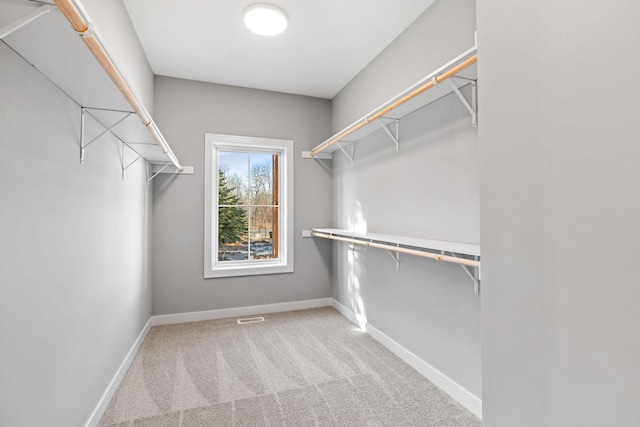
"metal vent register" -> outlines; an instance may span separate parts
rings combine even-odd
[[[253,323],[264,322],[265,319],[262,317],[254,317],[252,318],[238,319],[237,322],[239,324],[246,324]]]

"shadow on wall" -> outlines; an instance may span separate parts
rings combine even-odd
[[[155,202],[159,201],[168,191],[172,184],[179,176],[179,174],[160,174],[153,179],[154,191],[153,197]]]

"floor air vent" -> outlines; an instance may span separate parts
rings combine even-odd
[[[237,322],[239,324],[246,324],[253,323],[264,322],[264,318],[262,317],[256,317],[252,318],[238,319]]]

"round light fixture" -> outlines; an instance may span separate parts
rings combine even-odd
[[[251,31],[257,34],[265,36],[273,36],[281,33],[287,28],[288,22],[288,18],[284,11],[277,7],[269,4],[256,4],[249,7],[245,10],[243,15],[245,24]]]

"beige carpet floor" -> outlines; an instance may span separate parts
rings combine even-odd
[[[153,327],[114,396],[100,423],[100,427],[273,426],[481,426],[480,421],[414,370],[332,308],[321,308],[266,315],[263,323],[240,324],[233,318]]]

